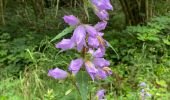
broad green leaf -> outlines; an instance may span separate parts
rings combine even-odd
[[[50,42],[52,42],[56,40],[61,38],[67,34],[72,32],[73,31],[75,27],[71,26],[66,28],[63,30],[63,31],[53,38]]]
[[[77,87],[78,87],[82,100],[87,100],[88,90],[88,76],[87,72],[83,71],[79,71],[77,75],[76,76]]]

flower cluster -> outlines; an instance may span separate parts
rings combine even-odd
[[[82,57],[71,61],[71,62],[68,69],[74,75],[76,75],[79,71],[81,69],[85,69],[88,73],[93,81],[96,80],[104,79],[108,76],[112,74],[112,72],[110,68],[108,67],[110,64],[111,63],[103,58],[103,57],[105,53],[105,50],[108,45],[108,42],[105,40],[103,38],[104,33],[102,32],[101,31],[105,29],[107,25],[107,21],[109,18],[109,16],[107,10],[113,10],[113,8],[111,4],[110,5],[110,0],[90,0],[91,3],[94,9],[94,13],[98,16],[101,21],[97,23],[97,24],[93,26],[89,24],[84,24],[76,17],[72,15],[67,15],[63,17],[64,21],[69,25],[73,27],[75,27],[72,37],[69,39],[64,39],[60,42],[56,44],[56,48],[59,48],[63,50],[73,49],[73,48],[77,49],[77,51],[82,53]],[[65,71],[58,68],[54,68],[56,69],[49,70],[49,71],[48,75],[57,79],[63,79],[67,77],[68,75],[69,74]],[[99,100],[102,100],[99,98],[103,98],[104,94],[104,90],[100,91],[97,93]]]
[[[113,10],[113,8],[111,4],[110,5],[110,0],[91,0],[91,2],[94,7],[94,13],[98,16],[100,20],[109,20],[109,15],[107,11],[108,10]]]
[[[148,96],[150,99],[152,95],[148,92],[146,92],[150,89],[148,87],[147,89],[147,84],[145,82],[141,82],[139,85],[141,88],[140,94],[141,98],[141,100],[145,100]]]
[[[103,37],[104,33],[100,31],[104,30],[107,24],[106,20],[108,20],[108,15],[107,13],[107,17],[104,17],[106,13],[102,13],[102,12],[106,12],[106,10],[112,10],[113,8],[109,0],[91,0],[91,2],[95,7],[95,13],[102,21],[93,26],[88,24],[82,24],[78,18],[72,15],[68,15],[63,17],[64,20],[68,25],[76,27],[71,38],[69,39],[64,39],[60,42],[56,44],[56,48],[61,48],[59,49],[65,50],[75,48],[80,52],[82,51],[84,57],[73,60],[72,60],[69,66],[69,71],[71,71],[75,76],[79,70],[84,67],[89,74],[92,79],[92,80],[99,79],[105,79],[108,75],[112,74],[112,72],[110,68],[108,66],[110,65],[109,61],[105,60],[103,57],[105,53],[105,48],[107,45],[107,41],[103,39]],[[55,70],[50,70],[48,75],[53,77],[56,78],[58,74],[53,74],[59,69],[53,69]],[[64,73],[63,75],[65,76],[66,74]]]

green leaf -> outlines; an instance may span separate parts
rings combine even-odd
[[[170,41],[167,39],[163,39],[164,44],[169,45],[170,45]]]
[[[61,38],[67,34],[72,32],[73,31],[75,27],[71,26],[66,28],[63,30],[63,31],[53,38],[50,42],[52,42],[56,40]]]
[[[77,86],[79,90],[82,100],[87,100],[88,90],[88,76],[87,72],[83,71],[79,71],[77,75],[76,76]]]
[[[111,44],[108,42],[108,46],[116,53],[118,59],[120,59],[119,55]]]
[[[89,18],[88,5],[88,1],[87,0],[83,0],[84,4],[84,10],[88,19],[89,22]]]

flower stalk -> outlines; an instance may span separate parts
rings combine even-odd
[[[76,77],[76,83],[74,79],[73,78],[73,83],[76,88],[80,94],[82,98],[82,100],[87,100],[88,86],[88,80],[87,76],[82,69],[84,70],[84,68],[93,81],[106,79],[107,77],[108,76],[112,74],[112,70],[108,67],[110,64],[110,62],[104,59],[105,52],[108,45],[107,41],[103,38],[104,33],[100,31],[105,29],[107,25],[107,20],[109,20],[109,16],[107,10],[113,10],[113,8],[111,4],[110,5],[110,0],[90,0],[89,4],[91,4],[95,14],[98,16],[101,21],[99,22],[95,25],[94,26],[87,24],[80,23],[79,19],[73,15],[65,15],[63,18],[65,22],[66,23],[71,26],[75,27],[72,37],[69,39],[64,39],[60,42],[56,44],[56,48],[59,48],[63,50],[74,49],[81,53],[81,57],[76,59],[72,60],[68,68],[68,69],[72,74],[72,75]],[[63,79],[67,77],[67,72],[57,68],[54,69],[49,71],[48,75],[57,79]],[[98,100],[103,100],[105,91],[103,89],[97,92],[97,96]]]

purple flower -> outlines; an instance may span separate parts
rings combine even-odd
[[[102,51],[99,47],[93,54],[93,55],[95,58],[99,58],[104,56],[104,52],[102,52]]]
[[[94,27],[98,32],[105,29],[107,24],[107,22],[105,21],[101,21],[103,22],[98,22]]]
[[[97,79],[104,79],[108,76],[112,74],[112,72],[110,68],[106,66],[109,66],[110,64],[111,63],[103,58],[99,58],[99,57],[103,57],[103,55],[104,55],[100,49],[99,47],[94,53],[94,50],[90,48],[88,52],[89,53],[90,53],[92,57],[86,56],[90,58],[86,58],[85,56],[84,61],[82,58],[74,60],[72,60],[70,64],[69,69],[75,76],[77,73],[84,64],[86,69],[86,70],[92,79],[92,80]]]
[[[93,63],[97,66],[101,68],[111,65],[109,64],[111,63],[103,58],[94,58]]]
[[[98,48],[99,44],[99,42],[97,38],[89,37],[88,38],[88,45],[94,48]]]
[[[79,23],[79,19],[76,17],[72,15],[68,15],[67,17],[66,14],[63,18],[65,22],[71,26],[74,26],[78,24]]]
[[[152,95],[150,93],[146,92],[145,96],[146,94],[146,97],[152,97]]]
[[[72,60],[69,66],[69,70],[73,72],[72,73],[76,75],[78,71],[79,71],[83,64],[83,59],[79,58],[81,59]]]
[[[103,89],[98,91],[97,92],[96,96],[98,100],[103,100],[105,95],[103,94],[105,94],[105,90]]]
[[[104,67],[102,68],[98,68],[98,72],[97,72],[95,77],[97,80],[101,80],[102,78],[102,80],[106,78],[108,76],[112,74],[112,70],[108,67]]]
[[[74,42],[70,39],[63,39],[62,41],[56,44],[56,48],[60,48],[64,50],[70,49],[74,47]]]
[[[86,31],[91,37],[96,37],[97,33],[96,29],[92,26],[88,25],[85,25]]]
[[[144,87],[146,87],[146,83],[145,82],[141,82],[139,86]]]
[[[108,67],[106,67],[110,65],[110,62],[104,59],[105,58],[100,58],[104,56],[104,54],[99,47],[94,53],[94,50],[90,48],[88,52],[89,53],[93,56],[92,58],[92,62],[90,63],[93,63],[97,70],[97,72],[91,76],[94,81],[94,78],[98,80],[103,79],[104,79],[108,76],[112,74],[112,70]]]
[[[82,50],[83,46],[86,46],[85,40],[86,36],[86,32],[84,27],[85,26],[81,25],[79,26],[75,29],[72,37],[71,40],[75,42],[77,46],[77,50],[80,51]]]
[[[91,76],[92,80],[94,80],[95,76],[95,75],[97,72],[97,70],[95,66],[92,62],[88,61],[85,62],[86,69],[90,76]]]
[[[50,76],[56,79],[64,79],[68,76],[67,72],[58,68],[53,69],[49,70],[48,75],[49,76]]]
[[[98,16],[100,20],[109,20],[109,15],[107,11],[105,10],[95,10],[95,12],[94,13]]]
[[[101,69],[98,69],[98,71],[95,77],[97,78],[95,79],[100,79],[98,80],[104,79],[108,76],[107,75],[105,71]]]
[[[92,4],[94,4],[98,9],[103,10],[113,10],[113,8],[110,2],[110,0],[91,0]]]

